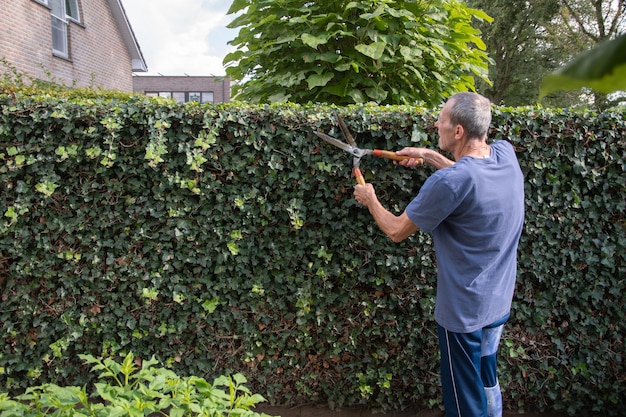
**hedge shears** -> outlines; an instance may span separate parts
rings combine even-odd
[[[364,156],[369,155],[399,161],[410,159],[409,156],[402,155],[402,156],[390,151],[377,149],[362,149],[357,147],[354,138],[348,129],[342,117],[335,113],[335,115],[347,143],[321,132],[315,131],[314,133],[319,137],[327,142],[336,146],[353,155],[353,174],[355,177],[358,184],[365,185],[365,181],[360,169],[360,159]]]

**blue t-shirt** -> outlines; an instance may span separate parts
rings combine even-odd
[[[491,155],[486,158],[463,157],[452,166],[439,170],[429,177],[413,200],[406,208],[407,215],[421,230],[432,233],[438,268],[435,318],[438,324],[450,331],[458,333],[469,333],[484,327],[502,318],[510,312],[516,277],[518,243],[524,222],[524,191],[523,176],[512,145],[505,141],[497,141],[491,144]]]

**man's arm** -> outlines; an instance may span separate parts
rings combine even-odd
[[[454,161],[447,158],[438,152],[425,148],[418,148],[408,147],[396,152],[397,155],[403,155],[412,157],[399,163],[404,166],[411,167],[421,164],[417,160],[417,158],[422,158],[424,164],[430,165],[437,169],[445,168],[454,164]]]
[[[382,206],[375,193],[373,186],[369,183],[364,185],[356,185],[354,192],[355,197],[358,202],[368,207],[369,211],[373,217],[380,229],[394,242],[401,242],[417,231],[418,227],[411,221],[405,212],[398,216],[395,215]]]

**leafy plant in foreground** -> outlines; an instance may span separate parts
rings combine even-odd
[[[50,383],[27,389],[25,393],[12,399],[5,393],[0,393],[0,417],[24,416],[28,417],[43,416],[135,416],[158,415],[175,417],[192,416],[222,416],[263,417],[268,416],[251,410],[257,403],[266,401],[260,394],[254,394],[244,385],[247,381],[244,375],[220,376],[211,384],[204,379],[195,376],[180,377],[169,369],[153,367],[159,362],[154,358],[143,362],[139,369],[132,352],[127,354],[121,364],[110,358],[101,359],[88,355],[78,355],[87,363],[93,365],[92,371],[100,372],[98,378],[105,382],[95,383],[95,392],[89,395],[85,386],[81,387],[73,386],[63,387]]]

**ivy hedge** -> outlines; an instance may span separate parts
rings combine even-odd
[[[0,95],[0,287],[1,291],[0,390],[16,392],[49,381],[80,386],[93,380],[77,355],[123,355],[131,351],[145,359],[153,356],[180,374],[211,378],[219,374],[244,373],[251,387],[274,404],[326,403],[333,407],[361,406],[381,410],[440,406],[436,329],[433,319],[436,268],[429,235],[419,233],[399,245],[389,241],[352,197],[351,157],[314,137],[314,129],[341,135],[332,113],[340,112],[361,146],[394,149],[410,145],[437,147],[434,112],[415,107],[252,106],[239,103],[212,105],[180,104],[141,97],[119,98],[36,96],[15,94]],[[546,109],[495,107],[491,139],[508,138],[514,143],[525,175],[526,221],[519,252],[519,275],[512,316],[501,342],[501,379],[507,409],[614,415],[626,401],[625,322],[626,225],[625,150],[626,125],[623,112],[588,113]],[[373,158],[362,161],[365,178],[375,184],[382,202],[399,213],[433,171],[430,167],[407,169]]]

